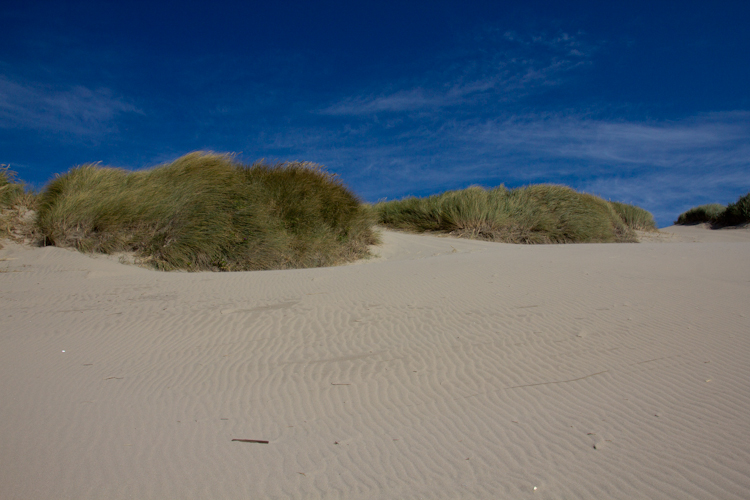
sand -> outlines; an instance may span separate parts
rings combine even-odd
[[[324,269],[238,273],[162,273],[58,248],[29,248],[5,242],[0,261],[0,499],[246,499],[250,498],[431,499],[595,499],[614,498],[745,499],[750,495],[750,230],[715,232],[702,227],[666,228],[664,234],[647,243],[523,246],[386,232],[378,257],[364,263]]]

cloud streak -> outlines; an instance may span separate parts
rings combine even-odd
[[[478,105],[488,99],[493,99],[495,103],[517,100],[536,90],[560,85],[572,70],[589,64],[590,49],[575,36],[562,33],[553,38],[538,36],[527,39],[510,32],[501,35],[489,32],[479,36],[471,50],[464,50],[448,56],[449,62],[439,75],[432,74],[416,81],[389,82],[385,85],[391,90],[346,97],[321,109],[320,114],[338,116],[363,116],[381,113],[394,113],[418,111],[440,112],[443,108]]]
[[[38,84],[13,81],[0,76],[0,127],[8,129],[27,129],[53,132],[82,137],[94,137],[115,130],[115,121],[118,116],[128,113],[143,114],[138,108],[119,97],[113,95],[111,91],[105,88],[91,89],[80,85],[61,90]]]
[[[495,120],[465,128],[462,140],[481,148],[488,154],[510,150],[523,151],[531,156],[578,160],[614,165],[625,168],[643,166],[654,168],[673,168],[748,165],[750,149],[750,112],[735,112],[700,116],[677,122],[643,123],[559,116],[545,117],[515,117],[503,120]]]

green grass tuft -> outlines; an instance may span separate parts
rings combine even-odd
[[[25,192],[23,185],[17,182],[15,173],[11,171],[5,166],[0,166],[0,209],[6,209],[14,205]]]
[[[750,192],[739,198],[736,203],[730,203],[722,213],[716,218],[715,225],[720,227],[727,226],[744,224],[750,222]]]
[[[687,225],[701,223],[709,223],[715,228],[744,224],[750,222],[750,192],[739,198],[736,203],[731,203],[726,207],[720,204],[711,204],[694,207],[679,215],[674,224]]]
[[[655,231],[657,228],[652,214],[644,209],[633,205],[609,201],[615,211],[629,228],[636,230],[651,231]]]
[[[33,221],[34,210],[36,203],[36,195],[31,191],[27,191],[22,183],[17,181],[16,174],[4,166],[0,166],[0,238],[9,238],[21,242],[33,242],[38,238]]]
[[[462,190],[448,192],[424,198],[412,198],[375,204],[373,210],[378,214],[379,222],[385,226],[419,232],[436,231],[464,237],[515,243],[551,243],[636,241],[635,232],[619,213],[623,210],[598,197],[577,192],[565,186],[549,185],[533,185],[508,191],[504,186],[488,190],[480,187],[472,187]],[[642,213],[633,218],[642,222],[647,219]]]
[[[237,163],[230,155],[196,152],[182,157],[170,164],[135,172],[95,165],[80,166],[53,180],[40,196],[37,223],[47,243],[93,252],[133,251],[144,261],[162,270],[251,270],[313,267],[333,265],[361,258],[368,254],[367,246],[375,241],[370,214],[335,176],[312,164],[295,162],[271,166],[263,163],[248,166]]]
[[[725,206],[717,203],[714,204],[708,204],[694,207],[679,215],[675,224],[686,225],[704,223],[714,223],[718,217],[726,208]]]

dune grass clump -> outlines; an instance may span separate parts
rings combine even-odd
[[[11,238],[18,241],[32,241],[35,236],[35,228],[33,222],[33,212],[36,202],[36,197],[35,193],[26,189],[23,184],[17,181],[15,172],[10,171],[7,167],[0,167],[0,238]]]
[[[14,173],[10,171],[7,167],[2,167],[0,170],[0,208],[6,208],[11,205],[12,201],[23,191],[23,186],[15,182],[14,181]]]
[[[47,243],[86,251],[108,253],[132,250],[142,261],[164,270],[252,270],[315,267],[333,265],[361,258],[368,254],[367,246],[375,242],[371,217],[355,196],[333,175],[310,163],[295,162],[275,165],[260,163],[248,166],[236,163],[230,155],[196,152],[182,157],[170,164],[135,172],[95,165],[80,166],[54,179],[40,196],[37,223]]]
[[[745,224],[750,222],[750,192],[738,198],[737,202],[725,206],[717,203],[698,206],[694,207],[679,215],[674,224],[685,225],[703,223],[708,223],[715,228]]]
[[[644,209],[634,205],[617,202],[609,201],[609,203],[615,211],[629,228],[636,230],[651,231],[657,230],[655,221],[652,214]]]
[[[464,237],[516,243],[622,242],[627,241],[637,241],[633,228],[628,225],[620,214],[625,208],[616,209],[613,205],[598,197],[577,192],[567,187],[554,185],[534,185],[511,190],[502,186],[488,190],[480,187],[472,187],[462,190],[448,192],[424,198],[408,198],[401,200],[377,203],[373,208],[382,224],[389,227],[419,232],[436,231]],[[639,213],[634,219],[645,225],[647,217]]]
[[[750,192],[739,198],[736,203],[730,203],[722,213],[717,216],[715,223],[716,225],[721,227],[744,224],[750,222]]]
[[[712,223],[716,221],[718,217],[726,208],[725,206],[717,203],[694,207],[679,215],[676,224],[684,225],[704,223]]]

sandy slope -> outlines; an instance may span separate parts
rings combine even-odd
[[[750,242],[750,225],[728,227],[712,230],[708,224],[697,224],[686,226],[675,225],[660,229],[658,232],[639,232],[639,239],[643,242],[682,242],[703,243],[707,242],[714,243],[745,242]]]
[[[0,258],[0,499],[495,498],[747,498],[750,487],[750,263],[750,232],[737,242],[516,246],[386,232],[380,257],[364,264],[325,269],[244,273],[160,273],[55,248],[30,249],[7,243]],[[268,444],[236,442],[231,439],[269,440]]]

